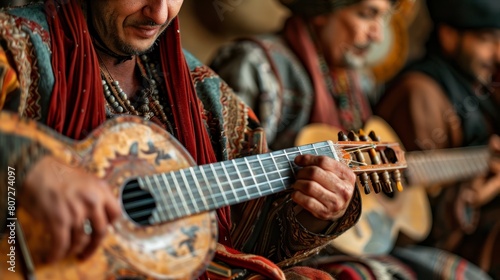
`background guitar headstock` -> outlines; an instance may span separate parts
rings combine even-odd
[[[335,143],[339,156],[358,176],[358,183],[367,195],[373,191],[377,193],[383,192],[388,194],[392,193],[395,189],[402,191],[401,176],[401,170],[406,169],[407,165],[403,150],[398,142],[382,142],[375,132],[371,131],[368,136],[361,129],[359,134],[352,131],[347,134],[345,132],[332,129],[332,127],[319,124],[315,124],[309,126],[302,130],[297,139],[296,145],[303,145],[316,142],[338,138],[339,141]]]

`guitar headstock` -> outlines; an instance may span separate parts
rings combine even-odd
[[[342,159],[358,176],[358,183],[363,187],[366,194],[370,194],[372,189],[377,193],[383,192],[387,193],[391,193],[396,189],[402,192],[401,174],[401,170],[406,169],[407,165],[403,150],[397,142],[382,142],[379,138],[373,131],[367,136],[361,129],[359,135],[351,131],[347,135],[342,131],[338,133],[339,141],[335,143]]]

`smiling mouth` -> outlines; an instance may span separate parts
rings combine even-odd
[[[155,26],[147,25],[141,25],[137,26],[132,26],[132,28],[134,31],[134,33],[143,38],[148,39],[152,37],[157,35],[161,27],[160,25],[153,25]]]

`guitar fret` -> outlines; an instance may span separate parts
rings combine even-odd
[[[285,183],[280,171],[280,169],[276,162],[275,158],[272,152],[270,155],[271,160],[272,160],[275,167],[276,167],[276,171],[283,185],[285,185]]]
[[[318,152],[314,144],[313,143],[312,147],[315,153],[313,154],[318,155]]]
[[[470,173],[470,169],[471,171],[474,167],[474,162],[472,161],[465,161],[465,164],[467,165],[467,169],[469,170]]]
[[[436,179],[439,173],[438,171],[438,167],[436,166],[440,165],[435,161],[430,164],[429,164],[428,168],[431,172],[431,177],[433,181]]]
[[[425,165],[422,163],[422,159],[420,155],[418,158],[419,161],[417,163],[416,161],[417,173],[418,176],[414,177],[415,180],[418,180],[420,178],[424,178],[425,180],[429,180],[427,175],[426,177],[425,174],[428,174],[425,169]]]
[[[204,167],[200,167],[199,170],[202,176],[205,183],[206,189],[208,190],[209,194],[208,199],[209,197],[212,201],[212,204],[208,204],[210,205],[210,209],[213,208],[214,208],[218,205],[213,192],[212,189],[210,182],[205,172]]]
[[[239,189],[243,189],[243,190],[245,194],[245,199],[250,199],[251,196],[250,195],[248,191],[249,191],[246,186],[247,186],[244,181],[241,175],[240,167],[239,169],[238,167],[236,159],[235,161],[232,161],[232,163],[235,169],[235,173],[236,173],[239,180],[241,184],[241,188]]]
[[[180,174],[185,185],[185,188],[183,189],[187,189],[188,193],[189,197],[190,196],[192,204],[196,210],[195,214],[200,212],[200,210],[198,206],[198,199],[194,197],[194,195],[191,189],[189,182],[188,182],[184,172],[184,170],[181,170],[177,173]]]
[[[179,208],[176,203],[176,201],[179,201],[176,198],[176,196],[174,196],[172,188],[165,173],[161,175],[166,185],[166,188],[169,195],[172,199],[172,204],[169,204],[174,207],[168,207],[168,211],[169,210],[173,208],[176,214],[175,217],[182,217]],[[164,192],[160,191],[160,193],[163,197],[164,193]],[[165,206],[167,207],[167,203]]]
[[[248,162],[251,166],[252,168],[252,172],[256,171],[260,169],[260,176],[256,176],[254,177],[255,179],[258,183],[257,188],[258,188],[258,192],[262,195],[266,195],[268,193],[264,193],[264,190],[271,187],[271,183],[268,176],[266,171],[260,159],[260,156],[254,156],[255,160],[252,161],[248,160]]]
[[[222,195],[224,202],[226,205],[230,203],[229,202],[227,198],[224,190],[217,176],[216,175],[217,173],[214,167],[214,165],[210,165],[212,172],[217,183],[216,185],[219,187],[221,195]],[[217,206],[219,206],[218,204]]]
[[[442,163],[442,156],[438,154],[436,156],[436,161],[434,163],[434,167],[433,169],[437,172],[435,180],[436,179],[438,178],[439,174],[446,174],[445,169]]]
[[[166,211],[166,206],[169,205],[168,200],[167,202],[167,197],[165,196],[163,191],[161,191],[161,187],[160,189],[161,184],[157,177],[158,176],[153,176],[157,186],[155,189],[160,190],[159,192],[162,200],[164,203],[157,204],[157,211],[153,212],[156,213],[158,213],[160,219],[169,219],[171,218],[169,215],[170,212]],[[148,179],[148,177],[145,178]]]
[[[235,189],[233,183],[232,185],[232,180],[230,178],[229,174],[226,169],[225,164],[221,163],[221,166],[224,173],[228,179],[228,184],[235,198],[236,203],[237,202],[241,201]]]
[[[210,207],[203,192],[203,190],[200,185],[198,180],[194,172],[194,168],[190,168],[188,169],[195,184],[200,198],[204,205],[204,209],[202,210],[206,210],[210,209]]]
[[[183,190],[182,189],[177,180],[176,175],[175,177],[176,173],[174,172],[172,172],[168,174],[170,174],[174,184],[174,186],[177,192],[178,196],[181,200],[181,203],[184,208],[184,213],[188,215],[191,214],[190,209],[184,196]]]
[[[295,153],[295,148],[274,152],[275,156],[273,157],[273,161],[277,169],[277,172],[282,182],[283,186],[289,185],[290,184],[292,179],[294,179],[294,169],[292,165],[293,163],[288,158],[288,157],[287,153],[291,152]]]
[[[488,150],[481,147],[468,148],[450,149],[450,151],[442,150],[412,152],[407,154],[408,170],[406,171],[411,184],[434,184],[458,180],[466,179],[487,169],[487,162]]]
[[[243,158],[248,168],[249,173],[251,174],[251,178],[253,179],[255,186],[258,192],[260,198],[262,195],[262,193],[259,186],[261,184],[257,183],[256,177],[253,171],[247,158],[245,158],[247,157]]]
[[[261,155],[257,155],[257,158],[260,165],[263,171],[264,176],[265,174],[266,181],[270,188],[272,194],[274,189],[272,184],[273,180],[270,180],[270,179],[268,175],[272,173],[268,172],[267,171],[265,168],[261,158],[264,157]]]
[[[151,192],[154,192],[155,189],[159,189],[157,188],[155,188],[151,182],[149,177],[145,177],[143,178],[139,178],[138,183],[142,186],[146,188]],[[162,218],[166,217],[165,216],[163,212],[162,207],[165,204],[160,204],[157,208],[157,212],[156,210],[153,214],[153,222],[155,218],[160,218],[157,216],[161,216],[163,214],[164,217],[160,217]]]
[[[456,166],[459,168],[457,168],[460,173],[460,174],[464,174],[468,172],[470,172],[470,170],[468,170],[468,168],[464,165],[466,164],[461,163]]]

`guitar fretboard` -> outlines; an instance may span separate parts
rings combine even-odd
[[[489,153],[487,147],[470,147],[468,148],[463,148],[440,150],[415,152],[407,153],[407,158],[408,168],[405,173],[410,185],[417,185],[421,184],[426,185],[436,184],[457,181],[473,177],[475,175],[487,170],[488,166],[488,159]]]
[[[176,171],[142,178],[138,179],[139,185],[149,191],[155,200],[157,206],[149,220],[149,224],[163,223],[194,214],[217,209],[222,207],[236,204],[283,191],[291,185],[294,179],[294,174],[298,167],[293,162],[296,156],[303,154],[324,155],[339,160],[335,146],[332,142],[327,141],[303,146],[265,154],[261,154],[228,161],[193,167]]]

